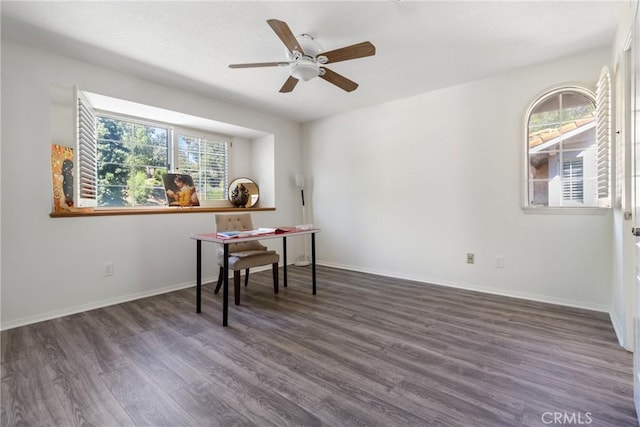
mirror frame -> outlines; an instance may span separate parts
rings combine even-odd
[[[238,207],[247,208],[256,207],[259,200],[259,188],[257,184],[252,179],[245,177],[240,177],[231,181],[228,188],[228,199],[234,206]],[[240,184],[244,184],[249,193],[249,199],[247,203],[243,206],[238,206],[233,202],[232,195],[233,190]]]

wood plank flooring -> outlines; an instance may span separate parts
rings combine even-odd
[[[221,295],[213,295],[213,283],[204,287],[202,314],[195,314],[195,289],[182,290],[6,331],[1,333],[1,426],[224,426],[228,425],[265,426],[545,426],[549,425],[638,426],[632,399],[632,356],[618,345],[609,318],[605,314],[318,266],[318,295],[311,296],[309,268],[290,267],[288,287],[273,295],[270,270],[252,274],[248,288],[242,288],[241,306],[230,305],[228,328],[221,327]]]

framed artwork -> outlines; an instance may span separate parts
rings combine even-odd
[[[179,206],[183,207],[200,206],[200,204],[192,177],[190,175],[184,174],[167,173],[163,175],[163,182],[169,206]]]
[[[73,209],[75,205],[74,200],[74,153],[73,148],[55,144],[51,144],[51,164],[53,192],[53,212],[69,211]]]

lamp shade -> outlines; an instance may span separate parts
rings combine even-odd
[[[304,188],[305,184],[305,180],[303,176],[304,175],[298,174],[295,175],[295,180],[296,186],[300,189]]]
[[[299,80],[306,81],[318,76],[319,73],[318,68],[315,64],[311,63],[305,62],[300,61],[292,66],[291,72],[291,76]]]

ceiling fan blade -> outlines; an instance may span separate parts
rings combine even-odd
[[[265,62],[263,63],[255,63],[235,64],[231,64],[230,63],[229,68],[248,68],[265,67],[282,66],[286,66],[290,64],[290,62]]]
[[[283,93],[287,93],[292,91],[295,87],[297,84],[299,80],[293,77],[294,76],[289,76],[289,77],[286,81],[282,87],[279,92]]]
[[[320,77],[329,82],[348,92],[355,90],[358,86],[358,84],[335,72],[325,67],[321,67],[326,72],[322,75]]]
[[[353,59],[375,55],[375,46],[367,41],[320,54],[319,55],[327,57],[327,63],[333,63]]]
[[[270,19],[266,21],[271,27],[276,34],[281,40],[284,44],[291,52],[296,51],[304,54],[303,50],[300,46],[296,38],[290,29],[286,22],[275,19]]]

